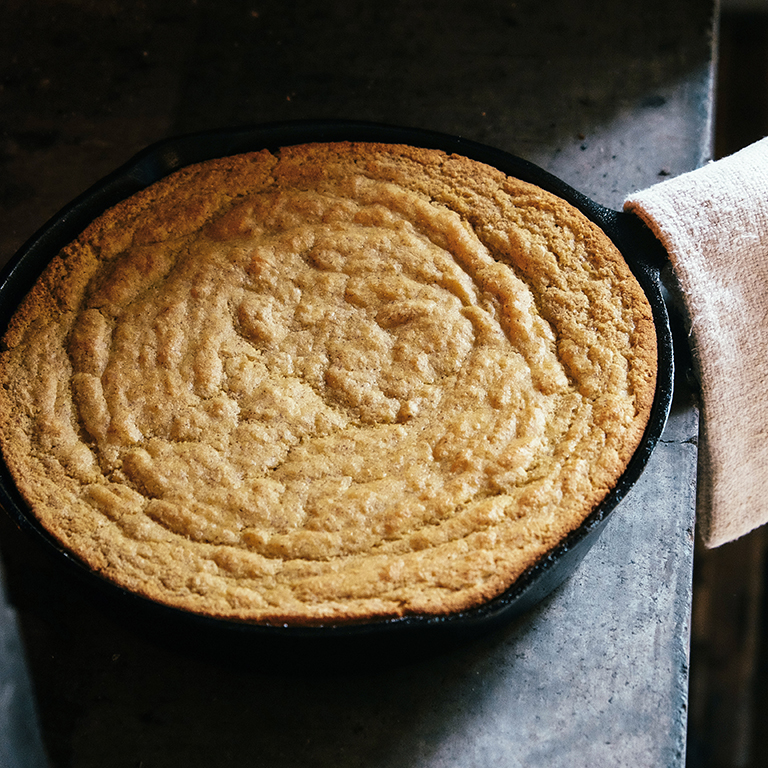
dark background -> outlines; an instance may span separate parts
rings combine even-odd
[[[694,561],[694,587],[689,715],[688,764],[692,768],[759,768],[768,765],[768,593],[766,589],[766,546],[768,539],[765,529],[758,529],[740,540],[709,551],[697,544]],[[726,5],[721,16],[716,97],[715,156],[723,157],[768,135],[768,12],[755,3],[756,8],[742,10]]]

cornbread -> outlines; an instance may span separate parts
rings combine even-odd
[[[442,615],[475,606],[499,594],[583,521],[615,484],[643,436],[656,386],[656,338],[649,304],[622,257],[604,233],[573,207],[548,192],[465,157],[401,145],[337,143],[304,145],[223,158],[184,168],[110,209],[53,259],[15,314],[3,338],[0,359],[0,446],[22,495],[45,529],[92,569],[130,591],[191,612],[257,623],[338,624],[417,614]]]

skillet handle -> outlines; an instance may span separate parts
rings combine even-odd
[[[615,211],[608,209],[603,209],[599,224],[618,247],[630,265],[644,271],[649,271],[658,278],[659,273],[669,264],[668,255],[662,244],[651,230],[639,217],[634,214],[623,211]]]

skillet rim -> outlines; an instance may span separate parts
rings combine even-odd
[[[640,477],[664,429],[672,401],[674,374],[674,357],[671,331],[659,273],[666,260],[662,246],[637,217],[601,206],[546,170],[520,157],[462,137],[433,131],[362,121],[330,120],[304,120],[268,123],[192,133],[164,139],[148,146],[96,183],[53,216],[18,250],[0,272],[0,334],[4,331],[17,306],[45,265],[95,218],[111,206],[181,167],[200,161],[253,150],[313,142],[362,141],[412,145],[460,154],[496,167],[503,172],[539,186],[569,202],[600,227],[619,248],[650,302],[657,334],[658,362],[656,393],[644,437],[613,489],[579,526],[542,557],[500,595],[474,608],[442,616],[413,615],[364,623],[305,626],[250,623],[198,614],[151,600],[126,589],[96,573],[44,529],[22,499],[3,459],[0,463],[0,503],[18,526],[35,537],[60,561],[65,561],[91,583],[130,605],[217,632],[223,629],[256,638],[306,640],[402,635],[465,635],[487,630],[532,608],[570,576],[595,542],[613,512]]]

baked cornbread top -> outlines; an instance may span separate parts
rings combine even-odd
[[[184,168],[105,212],[51,262],[10,323],[0,354],[0,446],[20,491],[43,526],[90,567],[129,590],[186,610],[253,622],[306,624],[356,622],[412,614],[445,614],[476,605],[500,593],[584,519],[613,487],[643,435],[655,389],[656,338],[649,305],[621,256],[602,231],[560,198],[467,158],[407,146],[340,143],[307,145],[229,157]]]

